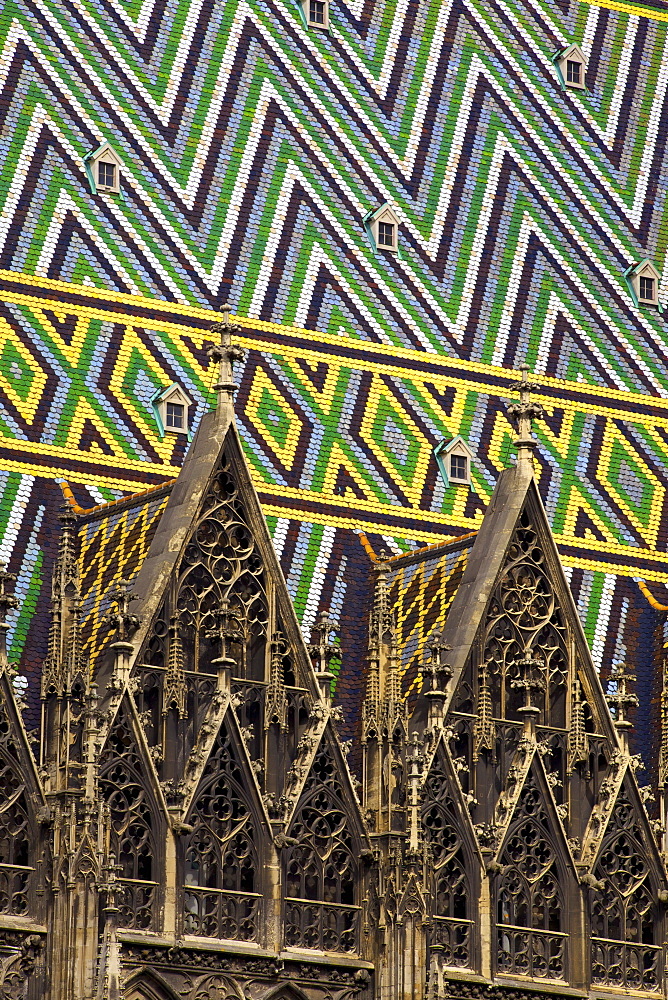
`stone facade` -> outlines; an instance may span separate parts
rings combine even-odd
[[[216,327],[217,408],[205,415],[170,495],[151,489],[119,503],[138,536],[114,547],[108,591],[96,592],[95,550],[120,505],[105,505],[83,516],[66,503],[52,585],[49,651],[42,670],[40,733],[27,733],[5,650],[6,615],[15,605],[9,573],[0,575],[0,758],[4,794],[0,816],[0,995],[13,1000],[400,1000],[551,995],[657,996],[665,992],[664,909],[668,899],[661,821],[650,818],[628,743],[631,667],[618,664],[607,700],[598,679],[534,479],[532,420],[543,415],[524,378],[509,416],[516,430],[517,463],[502,473],[479,532],[462,546],[447,543],[400,557],[377,556],[367,542],[375,596],[352,612],[369,626],[359,738],[354,747],[340,739],[344,713],[332,700],[333,666],[342,654],[332,623],[324,615],[305,644],[245,461],[232,409],[232,364],[242,359],[227,318]],[[418,675],[402,682],[402,662],[413,639],[397,629],[397,610],[417,581],[433,593],[451,589],[445,626],[423,634]],[[145,551],[126,580],[127,552],[143,533]]]

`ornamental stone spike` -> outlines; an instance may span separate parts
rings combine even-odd
[[[523,377],[518,386],[520,397],[519,403],[510,403],[507,408],[507,417],[518,435],[514,442],[517,449],[517,465],[527,462],[533,466],[534,460],[534,453],[537,443],[532,433],[532,424],[535,419],[545,419],[545,411],[539,403],[531,400],[531,393],[539,387],[528,381],[527,374],[530,370],[528,365],[523,364],[519,367]]]

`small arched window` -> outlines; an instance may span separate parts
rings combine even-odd
[[[472,968],[474,963],[473,924],[471,905],[471,883],[470,874],[473,866],[468,862],[461,826],[450,795],[448,778],[443,759],[439,752],[425,781],[421,819],[425,841],[429,845],[433,867],[433,895],[434,903],[432,940],[441,947],[444,963],[449,966]]]
[[[145,765],[140,754],[125,706],[121,706],[100,760],[100,791],[110,810],[112,849],[120,869],[119,878],[122,891],[119,903],[119,923],[122,927],[142,930],[157,929],[159,902],[158,896],[159,822],[157,806],[149,788]]]
[[[659,989],[662,981],[662,939],[658,911],[658,885],[652,870],[652,858],[646,846],[636,808],[625,782],[621,790],[609,822],[594,871],[599,888],[592,892],[591,903],[592,963],[592,981],[596,984],[634,991]]]
[[[500,861],[502,868],[497,887],[497,970],[500,974],[562,981],[566,979],[566,935],[564,899],[564,879],[543,799],[543,794],[532,768],[523,789],[501,853]]]
[[[354,840],[334,757],[328,745],[322,742],[303,790],[299,806],[290,827],[289,835],[299,843],[286,851],[285,874],[286,913],[285,936],[287,946],[341,952],[357,952],[359,947],[358,863]]]
[[[193,829],[185,841],[184,864],[184,933],[204,937],[248,941],[258,941],[261,915],[260,868],[258,852],[258,829],[244,789],[244,778],[227,729],[224,724],[218,733],[187,821]]]

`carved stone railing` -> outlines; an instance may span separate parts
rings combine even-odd
[[[31,882],[34,871],[33,867],[0,864],[0,913],[15,916],[25,916],[29,915]]]
[[[118,883],[120,890],[118,897],[119,916],[118,920],[119,926],[130,929],[151,930],[157,930],[156,922],[158,917],[159,909],[157,902],[157,889],[158,883],[151,881],[120,879]]]
[[[217,889],[186,886],[185,891],[184,930],[186,934],[212,938],[243,941],[257,941],[259,936],[261,895],[256,893],[240,893]]]
[[[464,968],[474,968],[473,942],[473,920],[460,920],[452,918],[435,916],[433,919],[432,942],[440,947],[442,961],[445,966]]]
[[[359,949],[359,937],[360,907],[341,904],[327,904],[290,898],[286,898],[285,939],[287,946],[333,952],[356,953]]]
[[[497,924],[498,949],[497,972],[502,975],[515,976],[564,981],[567,979],[566,968],[566,949],[567,935],[563,933],[545,931],[504,924]]]
[[[610,939],[593,937],[591,947],[592,979],[593,984],[627,990],[637,991],[660,992],[662,988],[663,968],[663,949],[659,946],[623,942]]]

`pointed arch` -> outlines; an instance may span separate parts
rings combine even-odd
[[[207,660],[206,648],[199,638],[216,627],[216,613],[226,602],[239,634],[240,653],[245,657],[246,649],[255,640],[267,637],[269,611],[264,562],[248,518],[240,483],[235,471],[229,445],[221,454],[197,519],[192,526],[191,535],[184,549],[178,568],[176,610],[179,620],[183,650],[190,670],[212,670]]]
[[[308,994],[294,983],[279,983],[268,990],[259,1000],[309,1000]]]
[[[100,793],[110,809],[111,847],[120,868],[119,878],[123,889],[119,902],[119,925],[126,928],[157,931],[160,909],[160,891],[165,823],[151,779],[152,768],[146,758],[144,748],[134,726],[134,713],[129,697],[125,695],[110,730],[100,759],[99,772]]]
[[[43,805],[43,798],[35,772],[33,759],[20,722],[6,672],[1,671],[0,679],[0,914],[16,917],[37,916],[36,877],[39,843],[39,826],[35,815],[36,809]]]
[[[236,737],[236,727],[229,713],[220,726],[187,816],[187,825],[192,828],[183,845],[183,926],[186,934],[251,942],[259,942],[261,935],[262,909],[263,831],[259,811],[249,792],[250,781]]]
[[[629,990],[659,990],[663,981],[663,933],[658,897],[662,879],[655,845],[634,784],[627,771],[607,824],[593,872],[597,884],[590,894],[592,983]]]
[[[570,661],[568,629],[548,558],[549,540],[542,537],[542,518],[528,500],[523,508],[507,549],[504,564],[493,589],[484,630],[483,659],[488,674],[493,716],[520,721],[518,711],[522,706],[522,692],[518,684],[521,662],[528,657],[534,658],[541,676],[539,707],[541,724],[562,729],[566,727],[566,702]]]
[[[466,836],[470,820],[461,807],[452,771],[447,758],[447,752],[441,740],[423,785],[421,816],[421,827],[424,838],[430,849],[432,868],[433,929],[432,942],[441,946],[444,965],[465,968],[474,968],[476,952],[474,913],[478,898],[479,864],[471,839]]]
[[[178,996],[164,980],[157,973],[150,969],[142,968],[131,974],[125,985],[124,994],[125,1000],[179,1000]]]
[[[567,981],[568,885],[573,876],[566,864],[566,849],[559,834],[558,824],[553,817],[549,791],[535,756],[518,799],[498,857],[501,869],[496,888],[497,972],[502,975],[523,976],[546,980]]]
[[[363,847],[355,814],[346,792],[347,784],[342,777],[342,768],[326,731],[315,754],[288,831],[290,838],[298,842],[284,851],[285,941],[288,946],[328,951],[353,953],[359,951],[360,909],[360,873],[359,858]]]

